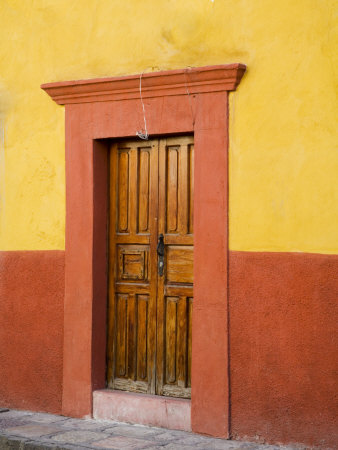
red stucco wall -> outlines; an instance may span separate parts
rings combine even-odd
[[[337,430],[338,404],[337,400],[338,380],[337,348],[338,256],[288,253],[260,253],[230,252],[230,309],[231,425],[233,438],[264,439],[268,442],[299,443],[337,448],[338,441]]]
[[[53,412],[57,413],[61,411],[62,377],[63,331],[64,266],[64,251],[29,251],[25,252],[13,251],[11,252],[0,252],[0,406],[22,409]]]
[[[334,449],[338,441],[336,420],[338,416],[337,397],[337,377],[338,369],[336,360],[337,336],[335,332],[337,320],[338,280],[338,256],[306,254],[230,252],[229,287],[230,315],[230,352],[231,426],[232,438],[239,439],[262,440],[267,442],[300,443]],[[38,252],[0,252],[0,405],[14,408],[61,413],[62,379],[64,271],[64,251],[42,251]]]

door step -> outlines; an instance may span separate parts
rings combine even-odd
[[[172,398],[168,397],[111,390],[98,390],[93,392],[93,417],[96,419],[107,420],[159,427],[175,430],[191,431],[191,401],[187,399]]]

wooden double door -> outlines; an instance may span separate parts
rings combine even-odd
[[[191,394],[191,344],[193,289],[193,195],[194,179],[193,170],[194,148],[192,136],[155,139],[147,141],[121,141],[112,145],[110,151],[110,206],[108,358],[107,382],[110,388],[136,392],[190,398]]]

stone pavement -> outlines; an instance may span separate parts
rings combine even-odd
[[[211,438],[187,432],[174,431],[158,428],[125,424],[108,421],[74,419],[56,415],[1,409],[0,407],[0,449],[23,450],[77,450],[94,449],[98,450],[111,449],[125,450],[136,449],[186,450],[191,449],[224,450],[236,449],[275,450],[290,450],[294,447],[265,445],[238,441],[233,441]]]

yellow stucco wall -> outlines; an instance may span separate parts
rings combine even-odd
[[[248,71],[230,102],[230,248],[234,250],[277,251],[295,251],[338,253],[338,153],[335,117],[337,113],[335,82],[338,2],[334,0],[29,0],[0,0],[0,135],[1,191],[0,250],[64,249],[65,212],[64,109],[54,103],[39,87],[41,83],[56,81],[138,73],[144,70],[164,70],[195,66],[240,62],[247,64]]]

